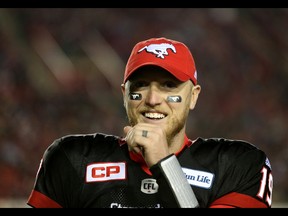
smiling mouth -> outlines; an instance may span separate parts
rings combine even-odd
[[[161,119],[162,119],[166,117],[167,116],[161,113],[151,113],[147,112],[143,114],[146,118],[153,119],[158,119],[156,120]]]

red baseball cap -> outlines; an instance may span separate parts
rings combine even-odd
[[[127,62],[124,75],[124,84],[131,75],[139,68],[146,65],[154,65],[162,67],[173,75],[179,80],[184,82],[190,79],[195,86],[197,83],[197,72],[192,54],[187,46],[181,42],[165,38],[164,36],[159,38],[153,38],[143,41],[137,43],[134,47]]]

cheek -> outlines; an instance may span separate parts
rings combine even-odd
[[[133,110],[136,110],[140,105],[142,101],[143,100],[134,100],[127,98],[126,101],[126,110],[130,112],[131,113],[135,111]]]
[[[138,110],[138,108],[141,103],[140,101],[134,100],[129,100],[129,98],[126,102],[126,111],[127,117],[131,126],[132,126],[136,125],[139,121],[140,116]]]
[[[183,101],[183,98],[181,102],[178,102],[168,103],[171,108],[172,109],[173,109],[176,114],[177,112],[176,116],[177,115],[182,118],[183,116],[187,116],[189,112],[190,108],[190,101],[184,99]]]

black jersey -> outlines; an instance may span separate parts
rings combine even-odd
[[[82,135],[69,135],[54,141],[46,150],[40,164],[34,187],[26,204],[35,207],[90,208],[94,207],[109,208],[166,208],[163,202],[163,193],[159,193],[160,184],[154,176],[152,171],[148,169],[141,155],[129,151],[125,140],[116,136],[98,133]],[[264,152],[260,150],[253,145],[244,141],[213,138],[207,139],[199,138],[193,141],[186,139],[182,149],[176,155],[184,173],[195,194],[200,206],[204,208],[221,204],[246,207],[271,207],[273,181],[270,164]]]

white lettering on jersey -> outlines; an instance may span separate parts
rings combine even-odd
[[[126,166],[125,162],[116,162],[112,163],[97,163],[89,164],[86,168],[86,182],[95,182],[104,181],[117,180],[121,180],[126,179]]]
[[[182,168],[183,172],[184,172],[187,179],[190,185],[192,185],[208,189],[209,188],[213,185],[212,184],[214,177],[214,175],[215,174],[202,171],[190,169],[184,168]]]
[[[155,204],[155,206],[148,207],[142,206],[144,207],[134,206],[136,207],[130,206],[123,206],[122,204],[118,203],[111,203],[110,206],[110,208],[164,208],[159,204]]]

